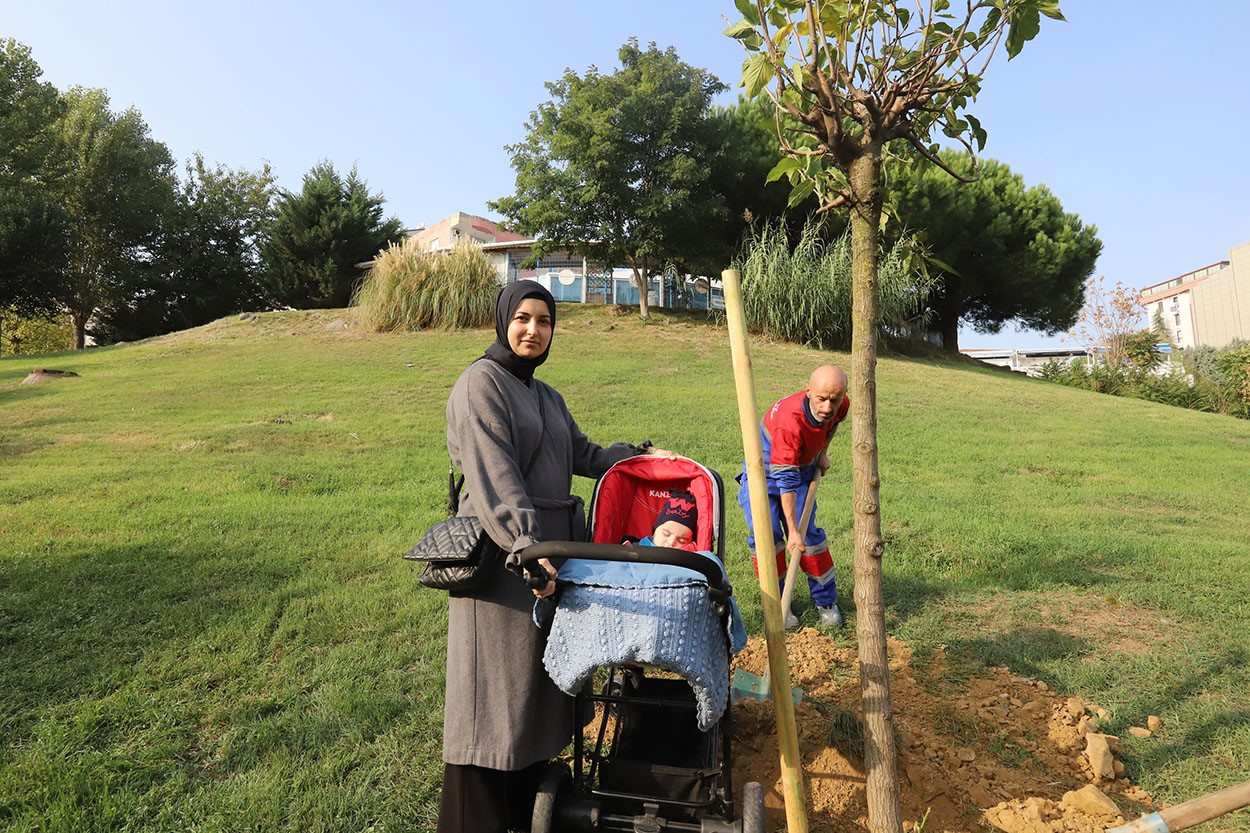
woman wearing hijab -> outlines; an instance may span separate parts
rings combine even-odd
[[[457,379],[447,405],[447,444],[452,462],[464,475],[465,490],[458,513],[478,517],[489,537],[509,555],[487,588],[450,596],[443,755],[445,764],[438,833],[502,833],[511,827],[528,828],[538,781],[547,762],[564,749],[574,728],[573,700],[553,684],[541,664],[546,636],[531,620],[534,597],[554,592],[554,581],[532,592],[519,574],[519,552],[540,540],[575,540],[585,536],[581,502],[570,495],[572,475],[599,478],[612,464],[643,451],[624,442],[605,449],[586,438],[570,414],[561,395],[532,374],[549,356],[556,316],[554,298],[540,283],[521,281],[504,287],[495,303],[496,341]],[[543,561],[551,576],[555,568]]]

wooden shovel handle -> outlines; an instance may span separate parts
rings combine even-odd
[[[1107,833],[1171,833],[1191,827],[1244,807],[1250,805],[1250,780],[1240,784],[1190,800],[1155,813],[1148,814],[1124,825],[1108,829]]]
[[[792,598],[799,568],[800,556],[790,556],[783,592],[781,607],[783,616],[788,616],[792,610]],[[799,523],[799,527],[805,536],[813,512],[815,493],[821,479],[822,475],[818,469],[814,479],[809,486],[807,494]]]
[[[1250,805],[1250,780],[1238,785],[1205,795],[1160,811],[1160,814],[1172,832],[1196,825],[1232,811]]]

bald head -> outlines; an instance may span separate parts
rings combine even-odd
[[[815,369],[812,373],[806,390],[808,405],[814,417],[822,423],[834,415],[840,406],[847,390],[847,379],[845,373],[838,367],[831,365],[823,365]]]

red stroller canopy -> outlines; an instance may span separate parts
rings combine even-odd
[[[619,462],[609,469],[596,484],[590,512],[591,538],[592,543],[620,544],[627,538],[639,539],[652,535],[655,518],[673,490],[689,492],[695,499],[698,510],[698,528],[695,536],[694,549],[715,552],[714,545],[721,533],[718,527],[720,512],[717,482],[709,470],[700,463],[685,457],[668,458],[649,455],[638,455]]]

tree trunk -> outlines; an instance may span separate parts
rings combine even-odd
[[[639,305],[641,318],[646,320],[649,316],[648,291],[648,284],[649,272],[648,267],[644,265],[640,267],[637,263],[631,261],[631,267],[633,271],[633,277],[635,284],[638,288],[640,293]]]
[[[91,315],[94,310],[90,309],[81,309],[77,307],[71,307],[70,312],[74,335],[74,350],[80,350],[85,348],[85,329]]]
[[[879,146],[872,145],[850,163],[848,174],[853,201],[851,213],[853,291],[852,378],[852,467],[855,544],[855,597],[861,692],[864,713],[869,827],[872,833],[901,833],[901,810],[893,713],[890,692],[881,560],[885,550],[880,521],[876,410],[877,304],[882,161]]]
[[[949,352],[956,353],[959,351],[959,320],[958,316],[944,311],[941,313],[940,322],[941,334],[943,342],[943,349]]]

